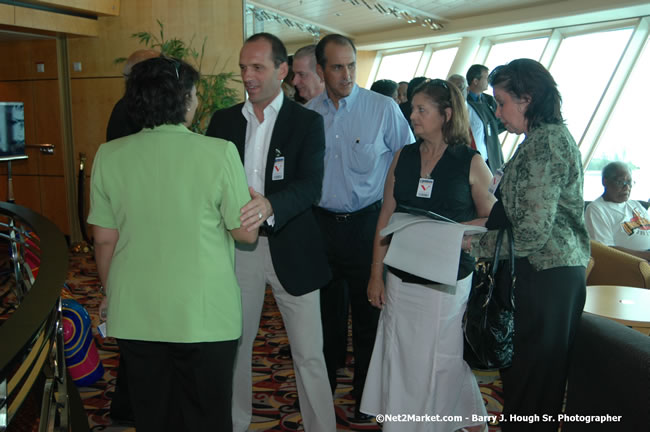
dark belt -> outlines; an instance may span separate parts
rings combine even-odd
[[[331,218],[339,222],[348,222],[357,216],[367,213],[378,211],[381,209],[382,201],[380,200],[372,204],[357,211],[344,213],[334,212],[328,210],[320,207],[314,207],[318,212],[323,215]]]
[[[258,235],[264,237],[269,237],[271,232],[271,228],[270,227],[263,224],[259,228]]]

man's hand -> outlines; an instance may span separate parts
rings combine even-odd
[[[252,199],[241,209],[241,214],[240,218],[241,226],[249,232],[258,228],[268,218],[273,215],[273,210],[270,201],[267,199],[260,193],[256,191],[251,187],[248,188]]]

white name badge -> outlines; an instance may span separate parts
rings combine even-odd
[[[276,157],[274,163],[273,167],[272,180],[274,181],[279,180],[283,180],[284,178],[284,157]]]
[[[417,190],[416,196],[422,198],[430,198],[432,192],[434,180],[432,179],[420,178]]]
[[[494,174],[492,181],[488,189],[491,194],[495,193],[499,185],[504,173],[502,169],[498,169]]]

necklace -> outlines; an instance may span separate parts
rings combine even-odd
[[[437,152],[430,157],[426,158],[424,154],[428,152],[422,150],[422,144],[420,148],[421,166],[421,178],[431,179],[431,173],[442,156],[447,148],[447,144],[443,144]]]

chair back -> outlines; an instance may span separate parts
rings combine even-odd
[[[587,285],[612,285],[627,286],[643,288],[650,288],[650,264],[645,260],[613,248],[592,240],[591,242],[591,256],[594,261],[594,265],[587,277]]]

